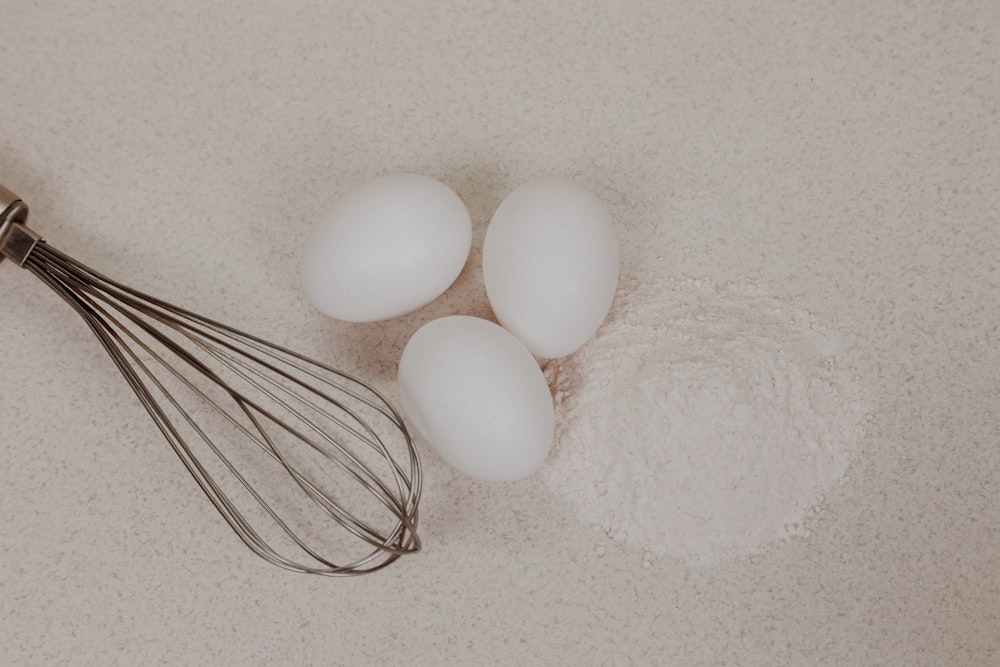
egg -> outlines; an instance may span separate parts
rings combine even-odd
[[[302,283],[308,300],[324,314],[350,322],[371,322],[399,316],[422,307],[442,294],[456,279],[466,262],[470,250],[472,234],[469,212],[457,194],[444,184],[432,178],[413,174],[394,174],[373,179],[350,192],[337,202],[311,233],[303,254],[301,270]]]
[[[398,384],[402,409],[420,437],[454,468],[472,477],[492,481],[511,481],[528,476],[543,464],[551,448],[554,432],[554,411],[551,393],[536,360],[518,339],[501,327],[489,321],[469,316],[449,316],[426,323],[409,340],[399,361]]]
[[[514,334],[538,357],[555,358],[570,354],[591,338],[607,315],[614,297],[619,274],[619,245],[610,215],[599,199],[580,185],[568,180],[549,178],[531,182],[517,188],[506,197],[495,212],[486,232],[482,260],[485,285],[489,301],[499,322]]]

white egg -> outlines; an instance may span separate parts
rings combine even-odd
[[[467,209],[453,190],[435,179],[414,174],[396,174],[373,179],[344,196],[313,231],[305,248],[302,263],[302,281],[308,300],[321,311],[337,319],[355,322],[367,322],[387,319],[413,311],[437,298],[454,282],[467,260],[471,243],[471,222]]]
[[[619,272],[619,245],[609,213],[596,197],[578,184],[563,179],[542,179],[518,187],[504,199],[496,211],[487,230],[483,253],[483,271],[488,298],[500,323],[518,337],[535,355],[545,358],[561,357],[578,349],[594,334],[607,315],[615,293]]]
[[[399,364],[398,381],[402,408],[419,435],[451,466],[470,476],[491,481],[510,481],[528,476],[543,464],[551,447],[554,431],[554,409],[550,390],[534,357],[511,333],[491,322],[469,316],[450,316],[431,321],[419,329],[406,345]]]

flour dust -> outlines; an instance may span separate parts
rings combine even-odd
[[[835,333],[818,325],[808,313],[760,293],[751,284],[720,284],[691,279],[623,284],[609,318],[593,340],[572,356],[548,362],[545,371],[555,398],[557,414],[556,445],[543,474],[553,493],[576,506],[581,518],[621,542],[650,554],[708,565],[751,554],[774,540],[809,535],[804,520],[818,511],[825,491],[842,479],[863,437],[866,400],[859,386],[841,366],[842,350]]]

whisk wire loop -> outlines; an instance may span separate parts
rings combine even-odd
[[[422,475],[419,458],[401,417],[381,393],[357,378],[292,351],[151,296],[105,276],[52,247],[23,224],[27,209],[8,206],[0,217],[0,257],[8,256],[42,280],[84,319],[192,477],[233,531],[254,553],[277,566],[294,571],[333,576],[346,576],[373,572],[421,548],[416,532]],[[335,557],[313,543],[312,538],[327,519],[367,546],[362,555],[343,556],[349,549],[337,542]],[[323,520],[286,518],[278,507],[317,507]],[[222,424],[222,439],[201,422],[205,410]],[[276,478],[294,481],[261,491],[257,484]],[[345,501],[360,502],[367,497],[364,514],[346,509]],[[249,462],[272,462],[267,472],[248,466]],[[407,467],[396,459],[401,451],[409,461]]]

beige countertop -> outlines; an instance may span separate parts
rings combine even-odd
[[[626,276],[705,277],[719,282],[747,279],[809,311],[856,342],[851,360],[872,399],[871,424],[846,479],[829,492],[809,538],[775,542],[753,558],[696,568],[667,558],[648,559],[585,525],[535,477],[508,485],[479,483],[452,472],[420,442],[426,471],[421,521],[424,551],[372,576],[341,581],[285,573],[245,550],[196,488],[83,323],[39,282],[7,261],[0,265],[0,407],[4,464],[0,470],[0,664],[313,665],[991,665],[1000,664],[1000,72],[1000,6],[995,2],[419,2],[341,2],[147,3],[6,0],[0,13],[0,182],[29,202],[33,226],[61,248],[117,278],[361,374],[394,396],[395,365],[408,336],[430,318],[455,313],[489,316],[480,270],[482,237],[492,211],[511,188],[540,175],[570,176],[606,201],[619,229]],[[298,256],[311,226],[338,196],[369,177],[393,171],[423,172],[453,186],[471,210],[475,234],[469,265],[445,298],[388,324],[351,325],[328,320],[307,305],[298,282]]]

